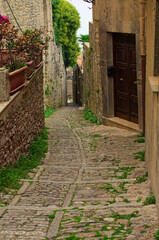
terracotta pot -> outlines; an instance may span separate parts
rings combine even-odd
[[[11,94],[15,92],[21,88],[25,85],[26,74],[27,66],[26,66],[22,68],[21,68],[10,73],[9,74],[10,88],[10,92]]]
[[[38,68],[42,63],[42,52],[38,52],[40,53],[36,56],[35,61],[35,67]]]
[[[5,64],[8,63],[9,63],[10,57],[9,50],[4,49],[2,50],[1,50],[3,58],[3,60]],[[12,54],[14,55],[16,51],[17,50],[11,50]],[[0,57],[0,64],[2,62],[1,55]]]
[[[30,62],[26,62],[27,68],[28,66],[27,71],[27,78],[28,80],[31,79],[32,75],[33,77],[35,66],[35,60],[31,60]]]

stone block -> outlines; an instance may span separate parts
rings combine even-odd
[[[4,68],[0,68],[0,102],[4,102],[9,100],[10,96],[10,85],[9,81],[8,70]]]

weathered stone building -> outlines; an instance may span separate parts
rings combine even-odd
[[[123,127],[132,130],[145,132],[146,138],[146,164],[152,184],[153,192],[155,194],[158,208],[159,210],[159,147],[159,98],[158,98],[159,84],[159,0],[96,0],[93,6],[93,23],[90,23],[90,43],[85,45],[84,56],[84,77],[83,86],[84,92],[83,99],[83,103],[102,119],[104,124]],[[145,76],[145,95],[144,92],[144,74]],[[146,66],[144,66],[144,60],[146,57]]]
[[[93,6],[93,21],[90,25],[90,43],[85,45],[84,58],[84,96],[83,94],[84,103],[102,120],[104,124],[111,125],[121,125],[124,127],[142,131],[142,103],[141,80],[140,51],[140,21],[139,0],[112,0],[106,0],[104,1],[96,0]]]
[[[33,29],[37,28],[44,31],[44,35],[47,34],[50,38],[48,45],[48,49],[44,51],[43,58],[44,87],[45,97],[45,105],[52,106],[56,108],[62,105],[66,105],[66,77],[62,54],[61,47],[56,45],[54,38],[53,24],[52,17],[52,7],[51,0],[19,0],[13,1],[15,0],[8,1],[4,0],[0,0],[0,10],[2,15],[6,15],[15,26],[23,31],[27,29]]]

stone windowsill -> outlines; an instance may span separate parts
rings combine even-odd
[[[149,77],[150,87],[151,85],[152,92],[156,93],[159,92],[159,76],[155,77]]]

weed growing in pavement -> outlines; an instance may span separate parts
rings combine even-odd
[[[140,161],[145,161],[145,150],[141,151],[140,151],[134,154],[134,158],[136,159],[140,159]]]
[[[119,179],[126,179],[128,176],[129,175],[132,173],[130,172],[136,168],[134,167],[120,167],[122,168],[114,169],[114,175],[111,176]],[[120,176],[118,176],[115,174],[119,172],[123,174]]]
[[[139,177],[137,177],[134,183],[137,183],[135,184],[145,182],[148,178],[148,172],[146,172],[143,176]]]
[[[159,228],[154,234],[154,239],[159,240]]]
[[[125,184],[127,184],[130,182],[125,182],[127,181],[120,183],[118,186],[118,188],[113,186],[112,184],[108,183],[103,184],[103,186],[98,188],[103,189],[104,189],[108,192],[116,194],[115,193],[119,194],[117,193],[123,193],[127,192],[127,189],[125,188]],[[119,187],[119,191],[118,189]]]
[[[26,156],[21,156],[19,160],[14,164],[9,166],[2,169],[0,169],[0,191],[5,191],[5,188],[15,189],[19,189],[21,185],[19,182],[20,179],[29,178],[28,172],[29,173],[33,169],[42,164],[40,160],[45,157],[45,154],[48,150],[48,131],[46,128],[41,132],[40,136],[36,137],[34,141],[30,144],[30,151],[28,155]]]
[[[90,121],[92,123],[96,123],[97,125],[101,125],[101,121],[98,121],[97,115],[96,117],[89,108],[88,111],[86,108],[83,112],[84,114],[83,115],[84,119]]]
[[[126,198],[125,199],[124,197],[123,202],[128,203],[132,202],[130,201]]]
[[[82,216],[82,214],[78,217],[79,216],[74,216],[75,222],[76,220],[79,224],[81,222],[83,214]]]
[[[103,187],[99,187],[100,189],[104,189],[109,192],[114,193],[119,193],[119,192],[116,187],[112,186],[113,185],[109,183],[105,183],[104,185],[103,183]]]
[[[137,202],[141,202],[142,200],[143,199],[139,198],[138,197]]]
[[[101,237],[102,236],[98,230],[94,231],[96,234],[93,236],[96,237]]]
[[[110,216],[108,217],[113,218],[114,218],[115,222],[116,221],[119,219],[125,219],[130,220],[132,218],[136,218],[140,216],[139,214],[138,216],[139,211],[134,211],[130,214],[125,215],[127,214],[122,214],[122,215],[117,212],[112,212],[114,213]]]
[[[150,195],[152,196],[147,197],[145,201],[144,201],[142,205],[144,206],[152,204],[155,204],[156,202],[155,196],[154,195]]]
[[[73,233],[69,236],[71,237],[66,237],[65,240],[81,240],[81,238],[80,237],[76,237],[76,233]],[[83,237],[82,240],[84,239]]]
[[[54,213],[48,216],[50,220],[51,223],[54,219],[57,211],[58,211],[60,210],[56,210],[53,212]]]
[[[137,135],[137,137],[139,138],[134,141],[134,142],[143,143],[145,143],[145,136],[142,134]]]

